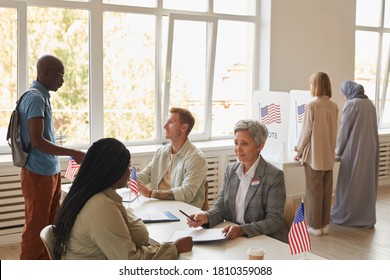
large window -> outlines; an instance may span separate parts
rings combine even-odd
[[[6,134],[8,126],[8,123],[11,112],[15,106],[15,102],[17,99],[17,9],[13,8],[4,8],[0,7],[0,40],[1,44],[0,59],[0,130],[0,146],[6,146]]]
[[[379,125],[380,128],[390,128],[390,89],[389,85],[390,65],[390,0],[356,0],[356,6],[355,63],[355,78],[356,82],[361,83],[365,88],[366,93],[375,104],[377,109]]]
[[[156,17],[152,15],[144,15],[128,13],[106,12],[103,18],[103,26],[104,74],[104,136],[117,138],[127,142],[156,140],[154,116],[156,100],[155,99],[156,85],[155,73],[156,69],[155,48],[155,27]]]
[[[217,21],[212,18],[180,16],[181,15],[170,15],[167,61],[166,68],[164,98],[165,107],[163,111],[166,116],[169,107],[186,107],[195,115],[196,122],[193,130],[195,134],[199,134],[205,136],[209,136],[209,126],[206,120],[211,118],[207,114],[210,103],[208,101],[212,88],[212,84],[209,80],[213,75],[215,52],[216,39]],[[187,30],[191,30],[190,35]]]
[[[64,84],[56,93],[52,94],[51,102],[53,113],[57,139],[58,144],[77,145],[84,145],[89,144],[90,140],[89,135],[89,121],[90,117],[89,110],[89,55],[88,38],[89,20],[88,11],[82,10],[39,7],[28,7],[28,57],[29,81],[35,80],[36,74],[36,61],[42,55],[48,53],[52,54],[60,58],[63,62],[65,66]]]
[[[93,142],[103,137],[114,137],[130,145],[161,143],[165,141],[162,127],[171,105],[189,108],[196,116],[196,124],[190,136],[194,140],[206,140],[232,137],[233,124],[240,118],[250,117],[250,97],[257,79],[253,62],[258,56],[256,47],[259,27],[259,0],[92,0],[17,0],[2,0],[0,4],[0,32],[2,48],[0,55],[0,100],[0,153],[8,153],[9,149],[5,142],[5,135],[10,114],[18,97],[26,90],[36,76],[36,61],[41,55],[50,53],[59,57],[65,64],[65,83],[51,98],[56,132],[59,144],[86,148]]]
[[[212,105],[213,117],[212,128],[213,136],[225,136],[233,133],[232,128],[237,120],[245,118],[248,106],[247,100],[251,99],[253,80],[253,62],[254,44],[252,35],[255,29],[255,23],[220,20],[218,24],[218,31],[216,61],[214,80],[214,86],[212,98]],[[225,117],[226,112],[229,112],[229,118]]]

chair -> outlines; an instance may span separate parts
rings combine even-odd
[[[208,182],[206,179],[205,190],[205,200],[203,205],[202,206],[201,210],[205,211],[209,210],[208,199]]]
[[[42,229],[40,233],[40,237],[44,244],[51,260],[54,260],[54,242],[53,227],[52,225],[48,225]]]
[[[295,217],[295,206],[292,198],[290,195],[286,195],[286,200],[284,210],[284,219],[286,226],[290,229],[292,224]]]

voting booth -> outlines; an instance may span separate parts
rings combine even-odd
[[[310,92],[301,90],[292,90],[290,93],[286,92],[264,91],[256,91],[253,95],[253,118],[254,118],[262,122],[267,126],[269,133],[266,145],[262,152],[263,157],[269,160],[276,161],[287,161],[292,160],[295,154],[294,148],[298,140],[300,131],[302,127],[306,104],[312,100]]]
[[[263,91],[256,91],[253,93],[252,106],[252,118],[261,121],[267,126],[269,133],[267,141],[264,148],[261,153],[265,159],[279,168],[284,171],[285,178],[286,192],[294,198],[305,197],[305,177],[304,170],[300,163],[294,160],[295,153],[294,148],[298,141],[302,127],[306,108],[306,104],[313,100],[309,90],[292,90],[289,92]],[[336,162],[333,177],[334,181],[333,186],[335,189],[338,173],[339,163]]]
[[[256,91],[253,95],[253,110],[254,114],[253,118],[262,122],[267,126],[269,133],[266,145],[262,151],[263,157],[269,160],[278,161],[283,161],[287,159],[287,153],[289,129],[289,97],[287,92],[262,92]]]
[[[304,115],[306,108],[306,104],[313,100],[310,91],[298,90],[291,90],[289,94],[289,102],[290,106],[289,111],[290,111],[289,124],[289,128],[288,151],[288,159],[293,159],[296,153],[295,154],[294,148],[297,144],[302,127],[303,123]]]

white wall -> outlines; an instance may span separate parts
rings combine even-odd
[[[309,78],[311,74],[318,71],[327,72],[331,78],[333,90],[333,100],[338,104],[341,111],[344,101],[338,89],[343,80],[354,78],[355,17],[356,0],[262,0],[262,13],[270,13],[269,23],[262,21],[266,33],[260,35],[260,46],[261,50],[260,61],[260,81],[259,89],[277,91],[289,91],[293,89],[309,89]],[[266,40],[269,35],[271,45],[266,47]],[[269,74],[265,73],[269,69]]]

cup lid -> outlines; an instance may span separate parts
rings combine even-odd
[[[248,250],[248,254],[250,254],[254,256],[264,256],[265,254],[265,250],[263,248],[257,247],[250,247]]]

